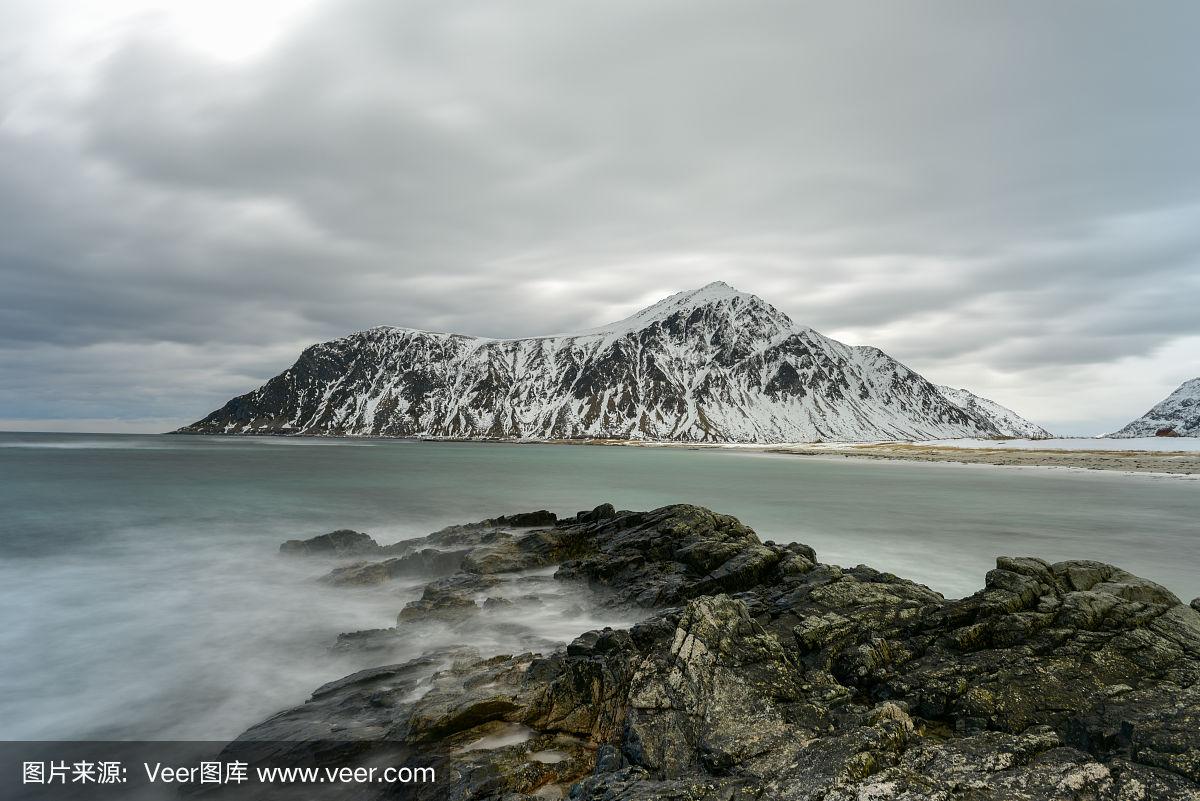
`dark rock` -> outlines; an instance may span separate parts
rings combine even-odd
[[[360,586],[378,584],[390,580],[391,576],[387,566],[381,562],[355,562],[350,564],[337,567],[321,578],[322,582],[337,586]]]
[[[522,548],[520,542],[508,536],[503,539],[495,539],[488,543],[472,549],[463,561],[462,569],[469,573],[486,574],[515,572],[547,564],[546,560]]]
[[[518,528],[553,526],[557,523],[557,515],[546,510],[540,510],[532,512],[521,513],[495,518],[495,525],[500,526]]]
[[[280,545],[281,554],[307,556],[330,556],[339,558],[373,553],[381,547],[367,534],[347,529],[342,529],[305,540],[289,540]]]
[[[816,563],[817,557],[814,549],[807,545],[800,543],[790,543],[785,546],[788,550],[805,558],[810,562]]]
[[[443,550],[432,548],[410,551],[404,556],[376,562],[360,562],[338,567],[322,578],[324,582],[335,585],[363,585],[378,584],[401,577],[446,575],[458,570],[469,550]]]
[[[420,599],[407,604],[398,616],[398,624],[409,622],[434,619],[452,623],[466,620],[479,612],[480,608],[473,598],[500,583],[500,579],[470,574],[458,574],[428,583]]]
[[[609,503],[605,503],[598,506],[589,512],[587,511],[580,511],[576,516],[576,522],[581,523],[593,523],[602,521],[616,516],[617,513],[613,505]]]
[[[557,516],[552,512],[542,510],[492,518],[470,524],[450,526],[430,535],[382,546],[366,534],[346,529],[305,540],[290,540],[280,545],[280,552],[291,555],[313,555],[339,558],[362,557],[395,557],[337,567],[322,579],[327,583],[338,585],[367,585],[383,583],[399,577],[447,575],[458,570],[464,558],[480,545],[491,544],[491,551],[475,554],[470,572],[506,572],[549,563],[550,554],[543,548],[540,553],[531,542],[522,550],[512,548],[512,529],[553,528],[557,523]]]
[[[585,535],[575,546],[578,556],[563,563],[557,577],[586,579],[593,586],[619,589],[621,600],[646,608],[669,605],[709,592],[736,592],[748,589],[772,576],[783,559],[783,550],[761,545],[753,531],[731,517],[693,506],[679,505],[644,513],[628,512],[583,524]],[[571,529],[559,529],[560,534]]]
[[[806,546],[765,544],[736,519],[691,506],[674,506],[640,514],[601,507],[543,530],[517,532],[494,526],[461,527],[434,535],[463,544],[462,571],[433,581],[400,614],[398,629],[344,635],[338,646],[378,648],[420,624],[513,626],[479,611],[508,608],[529,567],[559,564],[556,580],[581,579],[603,602],[647,610],[650,616],[629,628],[588,631],[557,651],[485,658],[461,649],[434,652],[412,662],[365,671],[324,686],[302,707],[282,713],[247,733],[235,746],[257,739],[345,739],[327,752],[304,742],[281,748],[290,759],[338,766],[386,756],[394,763],[436,765],[442,780],[430,787],[404,788],[410,798],[517,799],[564,797],[602,801],[774,799],[836,801],[897,799],[1048,800],[1200,799],[1200,613],[1161,586],[1100,562],[1001,557],[976,594],[951,602],[926,587],[871,568],[821,565]],[[364,797],[395,797],[389,789],[361,788]],[[433,537],[407,547],[418,554]]]

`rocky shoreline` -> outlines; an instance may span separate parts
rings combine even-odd
[[[921,585],[865,566],[846,568],[822,564],[807,545],[763,542],[737,519],[687,504],[634,513],[605,505],[563,520],[543,511],[451,527],[422,538],[386,546],[351,530],[283,544],[284,553],[341,560],[324,579],[337,585],[387,585],[405,575],[435,576],[398,615],[397,628],[343,635],[336,647],[387,651],[390,642],[434,625],[462,633],[462,645],[434,647],[418,659],[365,670],[319,688],[308,702],[253,727],[229,746],[227,753],[307,765],[403,765],[435,768],[435,784],[347,786],[346,798],[642,800],[821,799],[828,801],[903,799],[1095,799],[1110,801],[1200,798],[1200,613],[1159,585],[1099,562],[1000,557],[978,593],[952,601]],[[577,594],[581,602],[628,615],[631,625],[586,631],[563,648],[529,635],[527,652],[487,657],[471,646],[472,633],[551,589]]]

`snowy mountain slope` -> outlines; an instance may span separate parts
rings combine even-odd
[[[1122,429],[1106,436],[1118,438],[1161,436],[1179,436],[1196,437],[1200,436],[1200,377],[1187,381],[1171,394],[1140,418],[1131,422]]]
[[[388,327],[375,328],[305,349],[293,367],[181,431],[192,433],[246,433],[559,439],[580,438],[752,442],[944,438],[1012,435],[1014,421],[1024,430],[1034,426],[989,401],[965,408],[919,375],[877,349],[847,346],[800,325],[761,299],[720,282],[673,295],[617,323],[574,334],[500,340]]]
[[[964,389],[938,385],[938,389],[948,400],[969,413],[983,416],[990,420],[999,429],[1012,436],[1031,439],[1044,439],[1052,436],[1047,430],[1023,418],[1015,412],[994,401],[976,395]]]

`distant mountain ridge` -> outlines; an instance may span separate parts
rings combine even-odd
[[[876,348],[848,346],[801,325],[761,299],[718,281],[696,290],[677,293],[621,321],[578,333],[503,340],[380,326],[307,348],[291,368],[179,432],[234,434],[361,435],[482,439],[619,439],[700,442],[779,442],[1015,436],[1044,437],[1050,434],[1005,407],[962,390],[937,386]]]
[[[1123,438],[1161,436],[1176,436],[1195,437],[1200,436],[1200,377],[1185,382],[1169,396],[1156,405],[1143,416],[1131,422],[1118,431],[1106,436],[1115,438]]]

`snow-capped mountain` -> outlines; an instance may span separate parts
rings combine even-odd
[[[1143,416],[1131,422],[1122,429],[1106,436],[1120,438],[1160,436],[1180,436],[1195,437],[1200,436],[1200,377],[1186,382],[1165,399],[1156,405]]]
[[[876,348],[847,346],[797,323],[761,299],[720,282],[673,295],[617,323],[573,334],[502,340],[381,326],[307,348],[291,368],[180,432],[197,433],[418,436],[456,438],[604,438],[688,441],[783,442],[1047,435],[1044,431],[1003,407],[960,390],[940,388]]]
[[[1032,439],[1044,439],[1052,436],[1047,430],[1027,420],[1011,410],[992,400],[978,396],[965,389],[939,385],[937,388],[950,402],[971,413],[989,419],[997,429],[1009,436]]]

